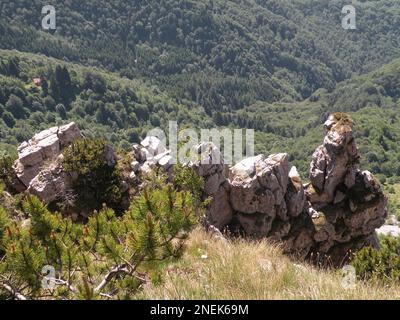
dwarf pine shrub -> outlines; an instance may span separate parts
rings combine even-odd
[[[77,197],[75,205],[79,209],[89,211],[100,209],[103,203],[114,209],[120,209],[122,193],[121,188],[121,173],[116,165],[107,163],[106,154],[109,148],[106,141],[101,139],[95,139],[83,138],[75,141],[70,147],[65,150],[63,164],[65,170],[75,176],[73,188]]]
[[[105,206],[91,215],[86,224],[78,224],[58,213],[52,213],[37,197],[29,196],[23,201],[23,210],[30,219],[30,223],[13,221],[9,219],[5,210],[0,207],[0,296],[13,299],[119,299],[132,298],[145,282],[149,281],[149,275],[162,264],[181,256],[188,233],[197,222],[199,211],[202,207],[194,194],[184,188],[176,188],[163,174],[151,178],[132,202],[128,210],[121,216],[117,216],[112,208]]]
[[[12,177],[11,179],[12,171],[12,166],[15,159],[8,153],[4,151],[0,151],[0,181],[3,181],[6,187],[8,187],[11,185]]]

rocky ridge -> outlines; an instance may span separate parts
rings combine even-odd
[[[217,147],[209,142],[200,143],[193,149],[198,156],[196,161],[185,163],[204,178],[204,198],[212,198],[206,210],[206,219],[208,224],[220,230],[226,229],[256,238],[267,237],[282,243],[286,252],[304,258],[328,261],[336,265],[343,263],[349,255],[351,250],[356,250],[366,245],[379,245],[374,231],[384,224],[387,213],[387,201],[378,182],[370,172],[359,170],[359,155],[353,135],[353,122],[347,115],[338,113],[330,116],[325,123],[325,137],[322,145],[318,147],[313,155],[310,167],[310,183],[304,185],[296,168],[290,166],[288,154],[259,155],[245,159],[231,167],[227,167]],[[59,194],[66,193],[71,186],[71,179],[63,170],[58,159],[62,158],[62,150],[81,135],[75,124],[49,129],[40,133],[18,148],[19,158],[13,166],[19,182],[18,187],[19,191],[27,191],[36,195],[46,202],[55,201]],[[139,144],[133,146],[130,181],[137,181],[156,167],[161,167],[172,175],[171,153],[157,137],[148,137]],[[43,167],[47,161],[51,163]]]

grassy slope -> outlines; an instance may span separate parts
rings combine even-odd
[[[330,271],[318,269],[304,263],[297,263],[284,256],[278,246],[269,243],[265,240],[257,242],[249,242],[243,239],[228,242],[216,239],[211,237],[201,230],[195,230],[190,237],[185,255],[179,262],[169,266],[164,270],[162,283],[157,285],[151,284],[146,285],[143,292],[138,298],[151,299],[400,299],[400,287],[395,285],[388,287],[357,281],[354,288],[343,289],[341,271]]]

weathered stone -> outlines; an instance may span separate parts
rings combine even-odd
[[[45,130],[35,135],[28,141],[22,143],[18,148],[18,158],[13,166],[16,179],[14,186],[17,191],[21,192],[28,189],[28,192],[35,194],[45,202],[56,200],[63,192],[65,186],[69,183],[63,179],[67,179],[58,165],[62,160],[60,157],[63,149],[74,141],[82,136],[78,128],[74,122],[66,125]]]
[[[64,199],[68,192],[71,192],[72,188],[72,180],[70,176],[64,171],[61,165],[56,163],[57,164],[52,164],[47,168],[41,171],[30,183],[27,191],[32,194],[38,196],[43,202],[50,203],[57,200]]]
[[[306,198],[302,182],[299,174],[296,167],[292,167],[289,173],[289,181],[287,191],[285,196],[287,207],[288,215],[292,217],[296,217],[304,210],[305,206]]]
[[[147,136],[141,143],[141,144],[149,153],[153,157],[158,155],[167,151],[167,150],[163,142],[158,138],[154,136]]]
[[[371,242],[375,233],[375,229],[380,227],[384,222],[387,215],[387,201],[378,182],[369,171],[361,172],[359,168],[359,157],[352,131],[352,121],[346,114],[332,114],[325,124],[326,132],[324,144],[315,151],[310,167],[310,176],[311,184],[306,186],[307,199],[313,208],[319,211],[326,220],[323,224],[317,223],[321,218],[313,219],[314,226],[316,231],[314,238],[318,243],[312,250],[328,257],[333,264],[342,264],[349,255],[349,249],[354,251]]]
[[[281,204],[287,189],[289,168],[288,163],[288,158],[287,154],[277,154],[267,157],[262,155],[246,159],[240,162],[230,169],[230,173],[229,177],[231,185],[231,195],[230,199],[233,209],[239,212],[248,214],[263,213],[271,217],[276,216],[276,207]]]
[[[221,230],[228,224],[229,224],[232,219],[233,215],[233,211],[229,202],[229,195],[228,191],[223,187],[225,186],[220,186],[218,190],[215,192],[210,204],[209,205],[206,210],[206,216],[209,223],[217,228]]]
[[[43,158],[42,149],[40,146],[36,145],[30,145],[23,149],[22,149],[18,155],[18,161],[24,166],[28,166],[33,167],[43,162]]]
[[[73,142],[78,139],[82,137],[82,135],[77,125],[73,122],[72,123],[62,126],[58,127],[58,131],[57,134],[59,138],[60,142],[60,148],[62,149],[68,146]]]
[[[43,159],[51,159],[53,158],[60,153],[60,142],[56,134],[48,136],[44,139],[39,141],[36,145],[41,148],[41,152],[43,157]]]

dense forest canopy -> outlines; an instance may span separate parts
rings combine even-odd
[[[0,8],[1,53],[0,132],[2,147],[13,150],[14,146],[30,137],[33,133],[48,126],[74,119],[88,136],[105,136],[114,144],[124,148],[137,141],[151,128],[158,126],[166,128],[169,120],[177,120],[180,126],[193,125],[197,128],[221,127],[252,128],[256,130],[256,152],[286,151],[304,175],[307,170],[310,155],[321,138],[321,124],[329,113],[335,111],[354,112],[361,149],[368,150],[368,156],[362,160],[367,167],[383,177],[399,176],[396,145],[398,122],[396,111],[399,97],[399,63],[395,59],[399,57],[400,9],[396,0],[370,1],[357,1],[357,30],[344,30],[341,26],[342,8],[349,1],[275,0],[225,1],[221,0],[107,1],[54,1],[57,19],[57,30],[48,32],[41,29],[41,8],[50,3],[38,0],[3,1]],[[39,87],[31,83],[34,77],[41,77],[45,80]]]
[[[110,1],[77,1],[55,2],[57,17],[57,28],[55,32],[45,32],[41,30],[41,8],[48,2],[38,0],[30,1],[18,0],[3,3],[1,14],[2,48],[41,53],[57,58],[105,68],[132,78],[149,77],[176,96],[186,96],[200,103],[210,115],[217,108],[238,109],[254,100],[273,101],[284,99],[300,100],[309,96],[318,88],[333,89],[336,82],[349,78],[352,74],[369,71],[397,57],[399,52],[399,8],[395,0],[358,2],[357,21],[358,29],[349,31],[341,28],[341,9],[348,1],[307,1],[303,0],[289,1],[276,0],[262,1],[189,0],[139,1],[124,0]]]

